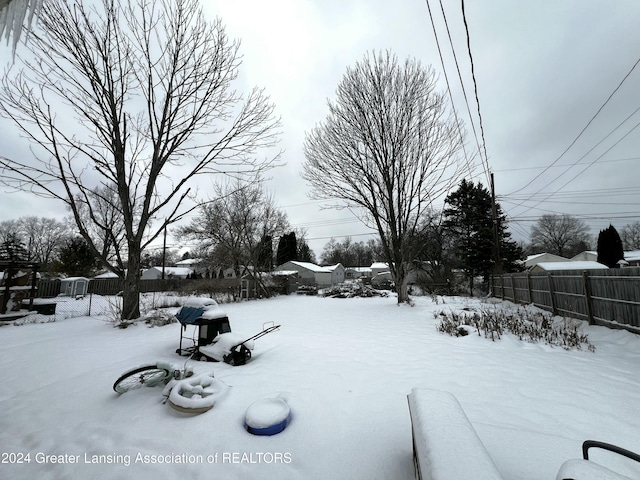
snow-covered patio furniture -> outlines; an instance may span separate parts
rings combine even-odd
[[[583,459],[572,459],[564,462],[557,474],[556,480],[633,480],[629,477],[615,472],[599,464],[589,460],[588,450],[591,448],[598,448],[613,452],[640,463],[640,455],[617,446],[602,442],[588,440],[583,443],[582,449],[583,453]]]
[[[415,476],[420,480],[503,480],[493,461],[455,396],[447,391],[414,388],[408,396],[408,400],[412,429]]]
[[[188,299],[176,314],[176,317],[182,325],[179,348],[175,351],[180,355],[193,355],[195,359],[200,359],[199,348],[211,344],[219,334],[231,332],[229,320],[226,314],[213,299],[195,297]],[[183,339],[191,339],[192,345],[183,349]],[[191,336],[185,334],[189,326],[195,327],[196,333],[193,328]],[[205,355],[203,360],[207,360]]]

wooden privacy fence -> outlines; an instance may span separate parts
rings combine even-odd
[[[217,291],[236,290],[239,288],[239,280],[235,279],[186,279],[172,278],[165,279],[141,280],[140,287],[141,293],[150,292],[175,291],[180,291],[192,289],[209,289]],[[121,280],[117,278],[109,278],[105,279],[91,279],[88,288],[88,293],[107,296],[116,295],[123,290],[123,285]],[[57,296],[61,293],[60,288],[60,279],[52,280],[39,280],[37,284],[37,296],[41,298],[49,298]]]
[[[535,273],[531,274],[527,272],[501,275],[492,277],[492,292],[493,296],[519,303],[532,304],[550,311],[554,314],[583,319],[590,323],[615,328],[623,328],[640,334],[640,267],[631,268],[600,270],[578,270]]]

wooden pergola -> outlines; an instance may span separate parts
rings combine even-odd
[[[13,260],[0,260],[0,271],[4,272],[3,278],[0,284],[1,299],[0,304],[0,314],[5,314],[7,310],[7,306],[13,292],[24,291],[29,292],[29,310],[33,309],[33,300],[36,296],[37,284],[37,272],[40,266],[38,262]],[[30,270],[31,284],[27,286],[29,279],[29,274],[15,278],[15,274],[24,270]],[[26,279],[21,279],[26,275]]]

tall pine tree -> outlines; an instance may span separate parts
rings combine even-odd
[[[444,218],[443,225],[447,233],[453,237],[454,248],[459,267],[463,269],[469,280],[469,289],[473,292],[475,276],[482,276],[486,282],[496,267],[494,251],[495,242],[494,238],[492,200],[490,192],[479,183],[477,184],[463,180],[457,190],[448,195],[445,201]],[[497,233],[499,244],[500,258],[497,266],[500,271],[513,271],[516,267],[516,261],[522,258],[522,251],[507,230],[506,219],[499,204],[496,204],[497,220]]]
[[[609,228],[600,231],[597,244],[597,261],[611,268],[617,268],[619,260],[624,260],[624,253],[622,241],[616,229],[610,224]]]
[[[281,265],[289,261],[293,260],[297,260],[298,250],[296,237],[295,232],[290,232],[289,234],[285,234],[280,237],[278,244],[276,256],[276,265]]]

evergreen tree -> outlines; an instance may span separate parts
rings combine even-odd
[[[66,274],[70,276],[90,276],[94,274],[96,269],[99,265],[99,260],[94,254],[85,240],[80,237],[69,239],[65,246],[61,249],[58,261],[54,262],[54,269],[60,273]]]
[[[315,254],[311,249],[308,244],[303,238],[301,241],[297,243],[297,253],[296,257],[298,261],[305,262],[316,263],[316,259]]]
[[[259,243],[256,265],[257,268],[262,271],[271,271],[273,266],[273,254],[272,237],[266,234]]]
[[[496,204],[497,220],[497,236],[499,244],[499,261],[496,266],[495,257],[494,223],[493,218],[492,200],[490,192],[479,183],[476,185],[463,179],[458,190],[448,195],[445,201],[447,207],[443,210],[444,218],[443,226],[446,232],[453,237],[453,248],[460,267],[464,270],[469,280],[469,287],[473,293],[474,277],[482,275],[486,282],[493,270],[504,271],[512,271],[517,269],[517,260],[521,259],[523,254],[519,245],[511,239],[511,235],[507,230],[506,219],[499,204]]]
[[[281,265],[289,261],[293,260],[297,260],[297,242],[295,232],[290,232],[290,233],[282,235],[279,240],[277,249],[276,258],[276,265]]]
[[[617,268],[619,261],[624,259],[624,254],[622,240],[616,229],[610,224],[609,228],[600,231],[597,244],[597,261],[611,268]]]
[[[0,244],[0,260],[17,261],[25,261],[29,260],[29,253],[25,246],[18,238],[17,234],[11,233],[6,236],[5,241]]]

